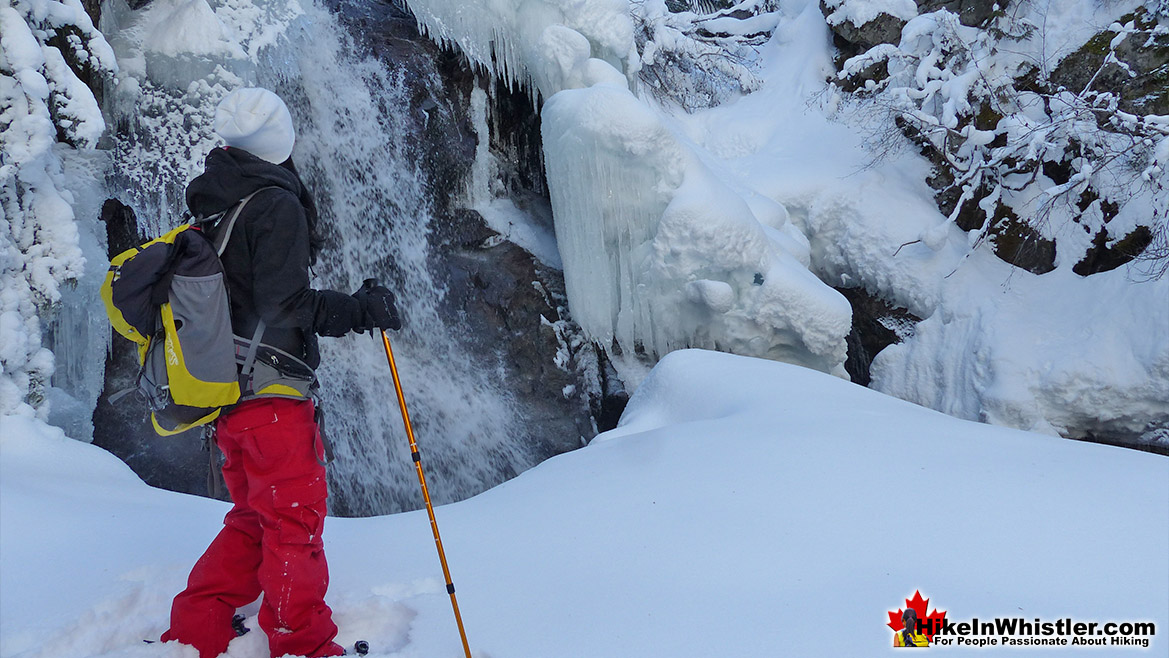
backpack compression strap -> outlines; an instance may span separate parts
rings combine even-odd
[[[263,319],[260,318],[245,356],[241,371],[241,394],[248,394],[252,393],[252,378],[256,356],[266,325]]]

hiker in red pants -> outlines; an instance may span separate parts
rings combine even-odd
[[[322,539],[327,495],[324,448],[311,396],[316,387],[314,371],[321,361],[316,336],[341,336],[351,331],[401,328],[393,294],[382,286],[366,286],[353,295],[310,288],[308,270],[320,245],[315,206],[290,160],[295,136],[288,107],[273,93],[264,89],[241,88],[226,96],[216,110],[215,129],[228,145],[208,154],[204,172],[189,184],[185,196],[194,217],[207,217],[238,207],[235,223],[221,255],[228,290],[244,400],[215,422],[215,441],[226,457],[222,473],[234,505],[224,519],[224,527],[192,569],[186,589],[174,598],[170,627],[161,638],[195,646],[201,658],[216,658],[237,634],[232,622],[237,609],[263,596],[258,622],[268,638],[272,658],[289,655],[317,658],[345,653],[333,640],[338,632],[324,598],[329,580]],[[211,239],[223,226],[209,229]]]

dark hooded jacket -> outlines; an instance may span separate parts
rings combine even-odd
[[[311,229],[308,218],[312,202],[296,174],[290,169],[263,160],[238,148],[216,148],[206,158],[204,171],[187,186],[186,201],[194,217],[207,217],[228,210],[240,200],[260,189],[239,215],[221,259],[225,270],[234,334],[251,339],[261,318],[267,323],[261,343],[287,351],[315,369],[320,361],[316,335],[341,336],[356,328],[363,318],[360,303],[350,295],[334,291],[312,289],[309,284],[309,267],[312,254]],[[226,221],[207,231],[213,239]]]

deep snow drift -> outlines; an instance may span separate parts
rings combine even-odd
[[[1159,456],[967,422],[924,409],[807,369],[718,353],[690,350],[674,352],[658,365],[632,399],[619,428],[479,496],[436,510],[470,640],[478,657],[550,657],[870,656],[887,652],[893,641],[887,618],[918,590],[953,620],[1000,617],[1155,622],[1157,630],[1147,654],[1164,656],[1168,632],[1169,461]],[[148,488],[115,458],[29,418],[0,418],[0,657],[9,658],[87,657],[193,658],[193,649],[140,642],[165,630],[169,600],[228,509],[223,503]],[[369,639],[377,656],[460,656],[461,650],[424,513],[362,519],[329,519],[325,538],[333,576],[330,595],[344,642]],[[263,634],[251,632],[231,645],[232,658],[266,658]],[[1033,655],[1035,650],[998,649],[994,655]],[[1127,655],[1114,648],[1088,654]],[[254,627],[256,606],[245,609]]]

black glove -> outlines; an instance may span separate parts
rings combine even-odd
[[[395,302],[395,297],[390,290],[377,284],[375,279],[367,279],[359,290],[352,295],[361,304],[362,318],[360,326],[355,326],[354,330],[360,332],[372,328],[397,330],[401,329],[401,321]]]

